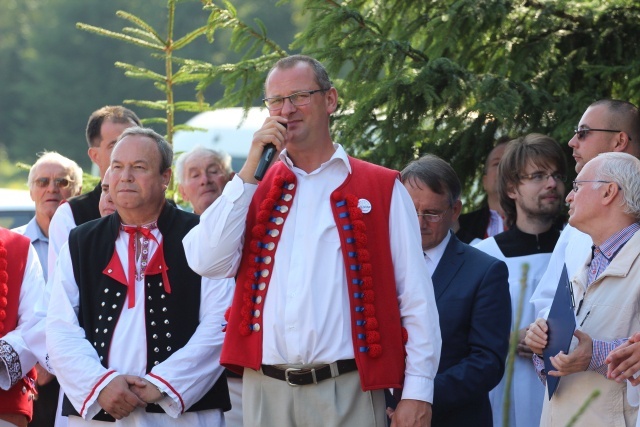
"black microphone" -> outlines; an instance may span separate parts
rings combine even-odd
[[[258,165],[254,174],[254,178],[259,181],[262,181],[267,169],[269,166],[277,150],[274,144],[270,143],[264,146],[262,154]],[[287,129],[287,124],[285,123],[282,125]]]
[[[262,181],[267,169],[271,162],[276,152],[276,148],[274,144],[270,143],[265,145],[258,165],[254,174],[254,178],[259,181]]]

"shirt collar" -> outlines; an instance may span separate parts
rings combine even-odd
[[[345,150],[340,144],[335,143],[333,144],[335,151],[331,158],[325,163],[321,164],[319,168],[308,174],[310,175],[319,172],[325,168],[329,165],[336,162],[342,162],[346,167],[350,175],[352,171],[348,156]],[[286,148],[283,149],[279,155],[279,159],[293,172],[300,171],[300,169],[296,168],[290,158],[288,157]]]
[[[594,249],[597,249],[610,261],[620,249],[640,228],[640,224],[636,222],[617,232],[607,239],[598,247],[594,247]]]
[[[436,266],[438,265],[442,257],[451,238],[451,230],[446,235],[444,239],[436,246],[425,251],[424,252],[434,264]]]
[[[48,243],[48,238],[43,232],[40,227],[37,223],[35,216],[27,225],[24,235],[30,239],[32,243],[39,240]]]

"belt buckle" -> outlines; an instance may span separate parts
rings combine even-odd
[[[304,369],[298,368],[287,368],[285,371],[285,380],[288,385],[296,387],[300,385],[292,383],[291,384],[289,377],[289,373],[295,371],[300,371]],[[317,383],[315,368],[311,368],[310,371],[313,381],[314,384],[318,384]]]

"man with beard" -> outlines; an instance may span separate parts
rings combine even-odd
[[[518,353],[515,360],[514,380],[510,390],[505,390],[505,377],[490,394],[495,426],[502,426],[503,403],[507,394],[511,395],[510,420],[507,426],[537,426],[541,411],[544,388],[538,379],[531,361],[532,352],[523,343],[526,328],[535,318],[534,306],[528,302],[534,289],[545,270],[554,247],[560,235],[560,230],[556,225],[564,197],[566,174],[566,161],[560,145],[550,137],[535,133],[513,140],[508,144],[499,166],[498,192],[509,230],[480,242],[477,248],[505,262],[508,266],[513,326],[519,330]],[[520,287],[524,264],[528,264],[527,286],[523,295]],[[521,318],[516,320],[516,309],[521,298],[525,301]]]
[[[636,106],[626,101],[604,99],[595,102],[588,107],[581,118],[575,130],[575,134],[567,144],[573,149],[573,156],[576,162],[575,170],[578,174],[586,163],[601,153],[608,152],[624,152],[640,158],[640,112]],[[563,267],[566,263],[569,280],[578,272],[584,260],[590,253],[592,241],[588,235],[577,230],[569,224],[563,230],[550,259],[548,268],[531,298],[531,302],[535,307],[535,312],[539,318],[546,318],[549,309],[553,300]],[[540,335],[546,334],[546,330],[540,330],[534,325],[534,331]]]

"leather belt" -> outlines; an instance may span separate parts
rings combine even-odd
[[[272,378],[287,382],[291,386],[299,386],[311,384],[316,384],[321,381],[341,375],[358,369],[354,358],[347,360],[342,360],[329,364],[323,365],[313,368],[290,368],[280,367],[273,365],[262,365],[262,370],[263,374]]]

